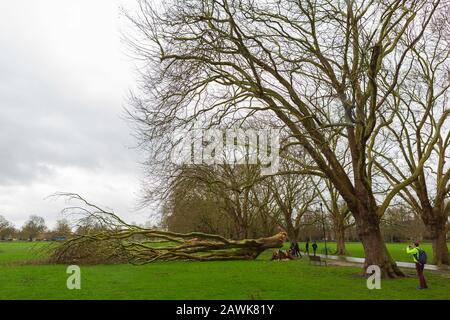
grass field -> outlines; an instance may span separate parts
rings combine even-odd
[[[293,261],[269,262],[270,252],[266,252],[255,261],[215,262],[158,262],[144,266],[114,265],[81,266],[81,290],[67,290],[66,285],[66,265],[40,265],[17,263],[23,261],[36,259],[36,254],[42,252],[43,243],[18,243],[0,243],[0,299],[450,299],[450,275],[426,272],[426,276],[430,286],[430,290],[416,290],[417,281],[415,277],[396,280],[382,280],[382,290],[368,290],[364,279],[360,278],[361,269],[357,267],[345,267],[331,266],[325,267],[309,266],[305,258]],[[351,244],[350,248],[354,247],[355,255],[357,255],[358,244]],[[414,270],[405,270],[409,275],[414,276]]]
[[[393,259],[397,261],[408,262],[412,262],[412,258],[406,252],[407,243],[387,243],[388,249]],[[362,244],[359,242],[351,242],[346,244],[347,255],[354,257],[364,258],[364,252]],[[433,253],[431,243],[425,243],[422,243],[420,247],[426,251],[428,257],[429,263],[432,263],[433,257]],[[329,251],[327,251],[331,254],[336,251],[336,244],[332,242],[327,244]],[[318,242],[318,252],[323,254],[325,246],[323,242]],[[300,243],[301,250],[304,251],[305,243]],[[310,252],[312,252],[311,245],[310,246]],[[450,244],[448,244],[449,250],[450,248]]]

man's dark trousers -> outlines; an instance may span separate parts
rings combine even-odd
[[[424,270],[424,265],[423,265],[419,263],[415,263],[416,267],[416,269],[420,284],[420,288],[425,289],[423,288],[427,288],[426,280],[425,280],[423,272]]]

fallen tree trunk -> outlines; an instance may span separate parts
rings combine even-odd
[[[283,232],[268,238],[237,240],[231,240],[213,235],[199,233],[179,234],[157,230],[136,228],[136,230],[125,229],[114,231],[110,231],[87,235],[82,235],[67,241],[58,246],[51,255],[49,262],[54,263],[74,263],[83,264],[106,263],[122,263],[127,262],[135,264],[144,264],[156,261],[184,260],[199,261],[228,260],[251,260],[267,249],[281,247],[286,235]],[[133,241],[129,239],[137,235],[141,235],[149,239]],[[160,246],[162,239],[171,239],[170,245]]]
[[[156,261],[169,261],[174,260],[197,261],[230,260],[252,260],[265,250],[272,248],[280,248],[286,239],[286,232],[281,232],[271,237],[256,239],[230,240],[221,236],[195,232],[185,234],[155,229],[148,229],[126,223],[113,213],[104,210],[87,202],[77,194],[62,194],[80,201],[85,205],[81,207],[71,207],[64,210],[72,212],[76,211],[95,223],[99,231],[77,236],[60,244],[51,254],[49,259],[50,263],[92,264],[101,263],[121,263],[144,264]]]

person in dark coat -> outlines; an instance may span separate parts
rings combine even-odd
[[[317,243],[314,241],[312,245],[313,253],[314,256],[316,256],[316,252],[318,247]]]
[[[290,254],[295,257],[301,257],[300,249],[298,243],[296,242],[291,242],[290,247]]]

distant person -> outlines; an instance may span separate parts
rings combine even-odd
[[[424,272],[424,267],[426,263],[427,257],[425,251],[423,250],[419,247],[420,244],[417,240],[416,242],[408,246],[406,249],[407,254],[411,254],[415,263],[417,273],[419,280],[419,284],[418,289],[424,289],[428,288],[426,282],[423,272]]]
[[[282,250],[281,254],[282,260],[291,260],[295,258],[290,254],[291,253],[287,250]]]
[[[305,247],[305,251],[308,256],[309,256],[309,238],[306,242]]]
[[[318,247],[317,243],[314,241],[312,245],[313,253],[314,256],[316,256],[316,252]]]
[[[278,251],[274,251],[272,255],[271,261],[272,260],[279,260],[279,253]]]
[[[295,242],[295,247],[296,255],[301,258],[302,257],[300,249],[298,242]]]
[[[276,260],[280,261],[285,260],[292,260],[293,258],[290,253],[286,250],[278,250],[274,252],[273,253],[271,261],[272,260]]]
[[[291,242],[290,247],[290,254],[295,257],[301,257],[300,249],[298,243],[296,242]]]

